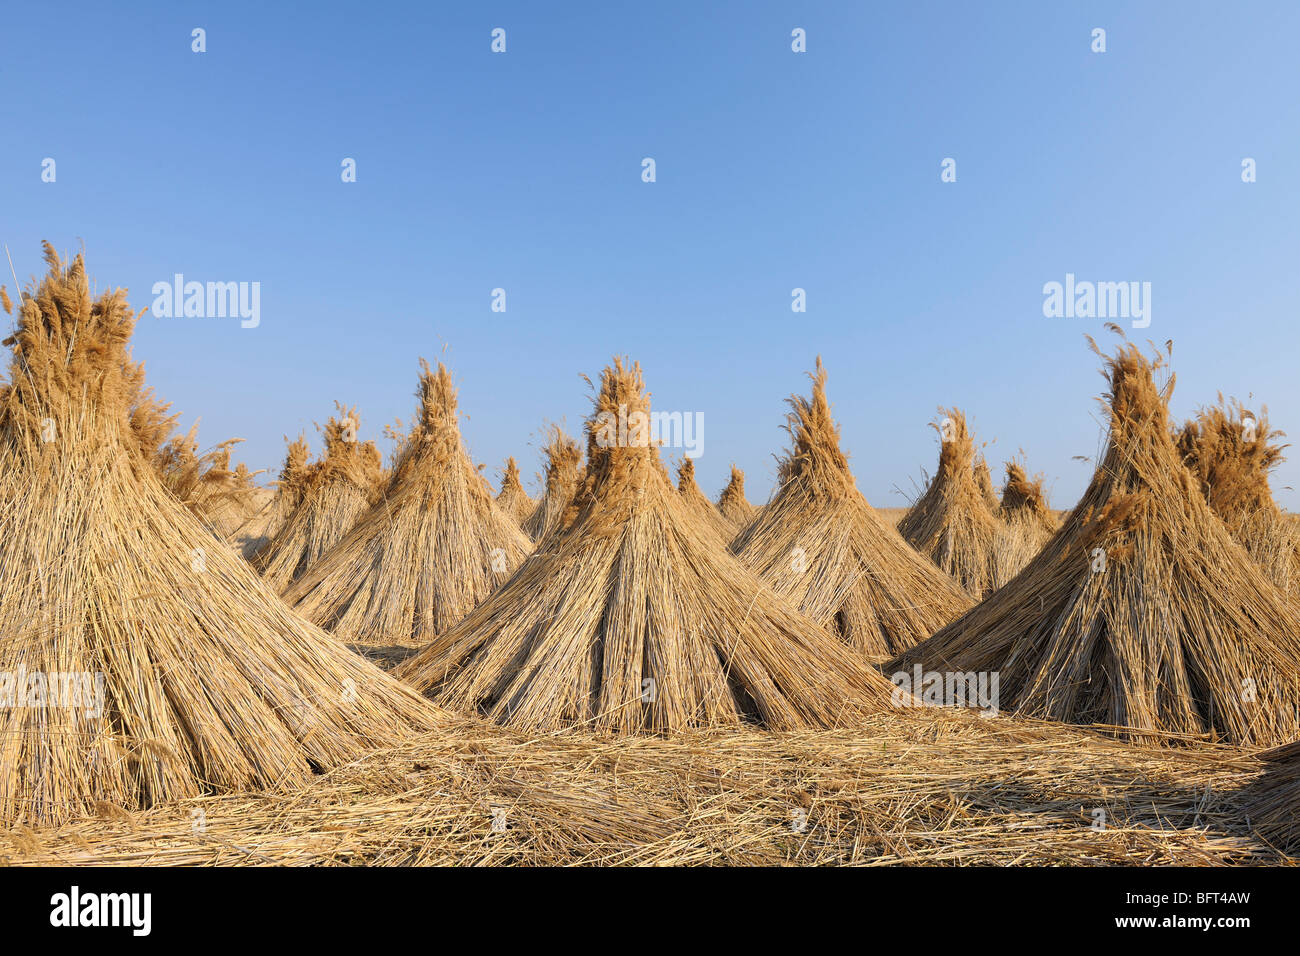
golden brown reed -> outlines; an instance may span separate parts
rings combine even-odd
[[[531,550],[531,544],[512,519],[497,507],[464,448],[458,425],[456,393],[449,371],[440,363],[436,375],[422,359],[417,418],[380,500],[352,529],[339,544],[288,588],[283,597],[298,613],[351,643],[385,646],[421,646],[446,630],[489,594]]]
[[[299,502],[281,528],[254,557],[253,562],[267,584],[278,593],[282,593],[334,548],[369,510],[382,493],[383,466],[381,454],[373,441],[361,442],[358,437],[360,420],[355,407],[345,407],[336,402],[337,415],[331,416],[323,430],[324,450],[321,459],[307,469],[299,495]]]
[[[630,433],[626,442],[609,434],[603,423],[626,409],[629,422],[650,407],[639,366],[617,361],[603,372],[587,432],[588,473],[567,517],[506,584],[456,626],[393,672],[457,710],[480,712],[511,726],[547,730],[576,725],[604,733],[675,733],[694,727],[759,722],[770,728],[827,727],[889,706],[890,685],[821,629],[789,607],[727,552],[684,507],[648,437]]]
[[[977,451],[974,464],[976,481],[982,498],[986,506],[991,512],[996,513],[999,507],[999,500],[992,481],[989,465],[982,451]]]
[[[1152,377],[1163,358],[1148,360],[1136,346],[1126,344],[1107,360],[1109,437],[1106,453],[1086,493],[1055,536],[1012,582],[923,644],[903,654],[892,667],[955,672],[999,672],[1001,707],[1038,717],[1127,728],[1129,736],[1148,731],[1211,736],[1241,744],[1268,745],[1294,739],[1300,731],[1300,643],[1295,612],[1214,517],[1170,438],[1167,404],[1174,378],[1159,390]]]
[[[263,551],[284,526],[301,501],[309,479],[314,472],[310,465],[310,447],[302,433],[291,443],[285,435],[287,448],[285,460],[272,492],[255,514],[236,530],[231,540],[242,556],[251,561],[259,552]]]
[[[730,470],[730,477],[728,483],[721,493],[717,503],[718,511],[731,527],[730,538],[752,521],[758,511],[745,497],[745,473],[733,463]]]
[[[787,426],[794,445],[779,467],[779,486],[772,499],[731,543],[731,550],[773,588],[812,619],[834,630],[846,643],[871,659],[884,659],[926,638],[971,606],[971,598],[951,579],[906,543],[892,525],[880,517],[857,489],[825,394],[826,373],[818,357],[811,400],[793,396]]]
[[[1001,587],[1015,577],[1045,545],[1058,528],[1057,518],[1048,506],[1042,486],[1044,481],[1041,475],[1030,478],[1021,464],[1013,459],[1006,463],[1007,478],[998,512],[999,521],[994,545],[995,587]]]
[[[1292,855],[1300,855],[1300,740],[1264,753],[1260,756],[1266,763],[1266,772],[1249,788],[1246,809],[1247,816],[1259,832],[1273,846]]]
[[[1245,827],[1239,789],[1258,772],[1259,762],[1223,746],[1137,747],[1064,725],[917,712],[871,718],[854,730],[772,733],[717,730],[611,739],[576,733],[527,736],[476,723],[369,754],[289,795],[256,798],[232,796],[189,800],[139,814],[106,814],[53,829],[0,831],[0,865],[757,865],[1233,865],[1290,863]],[[1100,810],[1107,826],[1094,827]]]
[[[47,243],[48,276],[23,295],[7,385],[0,400],[0,670],[22,695],[0,710],[0,826],[54,822],[92,813],[97,806],[133,810],[206,792],[280,788],[357,757],[365,747],[396,741],[413,727],[434,728],[438,715],[425,701],[290,612],[234,552],[221,545],[163,485],[132,432],[127,410],[133,393],[125,350],[135,321],[121,289],[93,299],[80,255],[65,266]]]
[[[538,505],[526,492],[521,482],[519,469],[516,459],[512,456],[507,458],[501,481],[500,491],[495,500],[498,507],[522,526],[523,523]]]
[[[678,468],[678,493],[686,510],[724,548],[734,535],[735,530],[701,491],[695,479],[695,467],[693,458],[684,457]]]
[[[1284,459],[1283,451],[1289,446],[1275,443],[1284,433],[1270,427],[1265,406],[1257,416],[1235,399],[1225,401],[1220,393],[1217,405],[1202,409],[1195,420],[1186,422],[1175,439],[1181,457],[1198,481],[1210,507],[1271,580],[1294,597],[1300,592],[1300,538],[1295,523],[1286,519],[1271,494],[1269,475]]]
[[[552,424],[544,451],[546,457],[545,488],[542,499],[523,525],[524,532],[534,541],[539,543],[558,528],[580,484],[582,455],[581,447],[558,426]]]
[[[942,421],[934,426],[940,437],[940,457],[938,469],[921,497],[914,504],[896,527],[905,540],[956,581],[978,601],[997,586],[995,550],[997,521],[980,486],[974,442],[968,430],[964,413],[957,408],[941,409]],[[987,479],[987,464],[982,472]],[[987,489],[991,495],[991,480]]]

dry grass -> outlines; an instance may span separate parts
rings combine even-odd
[[[1249,790],[1246,811],[1261,835],[1274,846],[1292,854],[1300,854],[1300,742],[1294,742],[1261,755],[1268,767],[1267,771]]]
[[[1006,464],[1007,477],[998,513],[999,521],[993,547],[995,587],[1000,587],[1012,580],[1046,544],[1059,526],[1058,518],[1048,506],[1042,487],[1043,479],[1040,474],[1030,479],[1023,466],[1013,459]]]
[[[719,731],[609,740],[578,734],[526,736],[473,724],[369,754],[291,794],[191,799],[141,814],[106,814],[53,829],[0,831],[0,864],[197,865],[552,865],[557,864],[734,865],[1196,865],[1288,862],[1242,824],[1241,795],[1260,763],[1240,752],[1220,747],[1135,747],[1060,725],[931,713],[880,716],[855,730],[771,734]]]
[[[514,457],[509,457],[506,462],[501,481],[500,491],[495,500],[499,509],[521,525],[535,509],[537,504],[527,493],[522,485],[518,465]]]
[[[1273,582],[1293,596],[1300,594],[1300,535],[1294,522],[1287,520],[1272,497],[1269,480],[1271,472],[1284,460],[1283,452],[1288,446],[1275,443],[1284,433],[1270,428],[1265,407],[1257,416],[1236,400],[1225,401],[1220,393],[1218,404],[1201,410],[1196,420],[1186,422],[1175,439],[1184,462],[1196,478],[1211,508]],[[1253,436],[1247,429],[1247,422],[1253,422]]]
[[[305,437],[301,435],[291,443],[286,436],[287,452],[279,477],[270,496],[248,520],[235,531],[229,539],[244,558],[251,561],[258,552],[263,551],[288,520],[302,499],[303,493],[313,470],[309,467],[310,449]]]
[[[701,491],[696,481],[694,460],[688,457],[683,459],[678,469],[678,493],[687,512],[698,522],[701,527],[714,537],[721,546],[725,547],[734,535],[735,530],[731,525]]]
[[[382,497],[335,548],[294,583],[283,596],[297,613],[353,644],[422,646],[454,624],[493,590],[531,550],[531,544],[512,519],[497,507],[465,450],[458,426],[456,392],[446,367],[440,364],[436,375],[423,361],[416,423]]]
[[[731,527],[729,539],[751,522],[758,511],[746,498],[744,484],[745,480],[744,472],[733,463],[730,469],[730,477],[728,483],[720,495],[717,504],[718,511]]]
[[[955,582],[907,544],[893,527],[875,512],[856,488],[825,393],[826,374],[818,358],[811,401],[795,395],[787,426],[794,446],[780,465],[778,490],[752,523],[733,540],[731,548],[741,561],[811,619],[835,631],[849,645],[870,658],[884,659],[922,640],[967,609],[972,601]]]
[[[47,243],[48,276],[23,296],[8,380],[0,395],[0,665],[0,673],[40,675],[51,691],[58,675],[85,676],[89,693],[79,701],[61,694],[0,708],[0,825],[49,823],[89,814],[101,805],[132,810],[208,792],[270,789],[303,782],[319,767],[338,766],[369,747],[395,741],[411,729],[437,726],[437,713],[421,698],[290,612],[234,552],[221,544],[163,485],[133,434],[128,413],[132,393],[125,349],[135,322],[121,289],[93,300],[80,255],[65,267]]]
[[[656,447],[646,442],[608,443],[600,424],[605,415],[650,413],[640,369],[617,362],[603,373],[588,431],[588,470],[568,516],[504,585],[456,626],[393,672],[454,709],[482,712],[507,725],[548,730],[581,724],[603,733],[677,733],[694,727],[759,722],[770,728],[828,727],[889,705],[890,685],[817,626],[794,611],[732,557],[686,506],[670,483]]]
[[[1081,501],[1043,551],[1006,587],[891,665],[899,669],[1000,673],[1001,707],[1038,717],[1187,735],[1209,735],[1246,745],[1271,745],[1295,739],[1300,732],[1300,641],[1294,608],[1264,576],[1210,510],[1170,438],[1167,404],[1174,380],[1159,390],[1152,378],[1162,359],[1148,360],[1135,346],[1126,345],[1105,362],[1110,391],[1103,401],[1110,427],[1107,451]]]
[[[542,499],[523,525],[524,532],[535,542],[539,543],[559,527],[580,484],[582,455],[581,447],[559,427],[552,425],[544,452],[546,457],[545,488]]]
[[[941,408],[942,421],[934,426],[940,437],[940,457],[938,469],[922,495],[898,524],[898,530],[905,540],[961,585],[976,600],[982,599],[998,585],[994,545],[999,525],[987,501],[993,490],[986,463],[976,461],[976,450],[962,410]],[[980,475],[987,481],[987,489],[981,489]]]
[[[372,441],[360,442],[357,435],[361,422],[355,409],[336,404],[337,415],[331,416],[323,429],[324,451],[319,461],[308,467],[297,490],[299,501],[281,528],[253,558],[253,563],[271,588],[282,593],[332,550],[370,509],[382,493],[384,473],[381,454]]]

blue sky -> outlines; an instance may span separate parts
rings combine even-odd
[[[237,435],[252,467],[277,468],[285,436],[324,421],[335,399],[361,406],[363,439],[413,410],[418,356],[445,358],[460,384],[466,442],[494,479],[504,456],[518,455],[526,476],[539,469],[537,436],[548,419],[578,430],[591,405],[586,384],[616,352],[641,361],[657,409],[703,412],[706,431],[699,481],[715,495],[733,460],[748,472],[752,500],[771,489],[785,405],[820,352],[859,486],[875,505],[898,506],[936,456],[936,406],[965,408],[995,467],[1020,448],[1048,478],[1054,505],[1068,507],[1087,484],[1100,436],[1098,363],[1083,341],[1103,320],[1044,318],[1042,285],[1065,278],[1152,283],[1152,325],[1134,337],[1174,341],[1175,415],[1185,416],[1220,392],[1267,403],[1274,425],[1300,433],[1296,360],[1300,202],[1300,75],[1294,53],[1300,4],[859,3],[447,4],[86,3],[9,5],[4,20],[0,233],[22,282],[40,269],[39,240],[86,253],[99,284],[127,287],[138,310],[178,271],[191,280],[261,282],[261,321],[142,318],[134,342],[155,388],[200,427],[204,445]],[[1297,510],[1300,467],[1288,461],[1274,479],[1279,501]],[[807,289],[807,313],[790,312],[792,288]],[[342,158],[357,160],[357,183],[340,182]],[[1241,182],[1242,158],[1257,160],[1258,182]],[[1107,29],[1107,52],[1090,52],[1093,28]],[[957,182],[939,181],[944,157],[957,160]],[[790,51],[793,28],[807,30],[807,53]],[[642,158],[656,159],[657,182],[641,182]],[[489,50],[494,27],[506,29],[506,53]],[[191,52],[193,28],[206,29],[207,52]],[[43,158],[56,159],[56,182],[41,182]],[[496,287],[506,289],[507,312],[489,309]]]

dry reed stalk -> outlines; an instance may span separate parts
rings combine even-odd
[[[587,430],[588,469],[582,486],[561,525],[494,595],[393,673],[458,710],[480,712],[511,726],[549,730],[574,725],[615,733],[675,733],[693,727],[756,721],[774,729],[832,725],[889,706],[890,685],[821,629],[789,607],[727,552],[684,507],[648,437],[630,433],[625,443],[609,435],[603,423],[621,414],[627,421],[650,408],[639,367],[616,360],[603,374]]]
[[[1030,479],[1022,465],[1013,459],[1006,464],[1007,478],[998,512],[999,523],[994,545],[995,587],[999,588],[1014,578],[1045,545],[1055,532],[1058,525],[1057,518],[1048,506],[1042,487],[1043,479],[1040,474]]]
[[[20,696],[0,707],[0,826],[57,822],[107,806],[130,811],[207,792],[276,788],[305,781],[317,769],[354,759],[365,747],[396,741],[412,728],[435,728],[439,716],[425,701],[290,612],[234,552],[221,545],[163,485],[130,429],[127,346],[135,321],[121,289],[93,299],[80,255],[65,267],[47,242],[48,276],[23,295],[7,385],[0,402],[0,669]]]
[[[1268,745],[1294,739],[1300,731],[1300,642],[1294,610],[1229,535],[1182,464],[1170,436],[1167,404],[1174,378],[1159,390],[1152,377],[1163,359],[1148,360],[1136,346],[1126,344],[1107,360],[1109,437],[1106,453],[1082,499],[1049,543],[1011,583],[923,644],[903,654],[891,667],[956,672],[999,672],[1001,708],[1049,719],[1116,726],[1131,736],[1147,732],[1206,735],[1241,744]]]
[[[939,467],[923,494],[914,504],[896,527],[905,540],[956,581],[978,601],[996,588],[995,540],[999,526],[980,484],[975,447],[962,410],[940,409],[943,419],[935,427],[941,439]],[[984,463],[983,473],[987,480],[988,470]]]
[[[1201,410],[1196,420],[1186,422],[1175,439],[1181,457],[1198,481],[1210,507],[1274,583],[1294,597],[1300,592],[1300,539],[1294,523],[1286,520],[1271,494],[1269,475],[1284,459],[1283,451],[1289,446],[1274,442],[1285,434],[1270,427],[1265,406],[1257,416],[1235,399],[1225,401],[1220,393],[1217,405]]]
[[[542,499],[523,525],[523,531],[534,541],[539,543],[559,527],[564,516],[580,485],[582,454],[580,446],[557,426],[552,424],[544,451],[546,457],[545,488]]]
[[[304,491],[314,471],[310,466],[310,448],[304,435],[300,434],[292,443],[285,437],[287,448],[286,457],[270,498],[232,535],[232,542],[244,557],[250,561],[268,546],[271,540],[279,533],[302,500]]]
[[[933,710],[908,717],[882,716],[852,730],[775,734],[711,730],[660,737],[601,738],[582,733],[524,736],[473,724],[372,753],[284,797],[204,797],[121,819],[105,815],[50,829],[0,831],[0,865],[756,865],[1228,865],[1288,863],[1247,828],[1239,804],[1241,788],[1258,770],[1259,762],[1222,746],[1135,747],[1069,727],[1008,720],[946,719]],[[1095,828],[1096,811],[1105,812],[1106,827]],[[193,816],[202,812],[206,826],[193,828]]]
[[[1260,834],[1274,846],[1292,855],[1300,855],[1300,740],[1261,754],[1267,766],[1266,772],[1249,789],[1247,814]]]
[[[713,535],[721,546],[725,547],[736,531],[704,495],[696,482],[694,460],[686,456],[678,467],[678,492],[686,511],[694,517],[709,534]]]
[[[267,585],[278,593],[282,593],[334,548],[369,510],[382,493],[383,466],[381,454],[372,441],[360,442],[357,435],[361,423],[356,410],[336,403],[337,415],[330,417],[324,429],[324,451],[319,461],[310,467],[302,483],[299,502],[281,528],[252,559]]]
[[[350,643],[385,646],[420,646],[452,626],[494,589],[531,550],[531,544],[512,519],[497,507],[465,450],[458,427],[456,393],[449,371],[440,363],[436,375],[422,359],[417,419],[381,499],[352,529],[341,542],[287,589],[284,598],[298,613]]]
[[[975,457],[974,474],[982,499],[989,510],[996,514],[999,508],[999,500],[992,481],[989,465],[982,452],[977,452]]]
[[[535,509],[537,504],[527,493],[521,483],[518,465],[514,457],[508,457],[501,481],[501,489],[495,500],[498,507],[521,525]]]
[[[780,465],[778,490],[753,521],[730,545],[733,552],[781,595],[814,620],[832,629],[848,644],[871,659],[884,659],[922,640],[971,606],[971,599],[958,585],[904,541],[895,528],[875,511],[856,488],[825,393],[826,372],[818,358],[811,400],[793,396],[787,426],[794,445]]]
[[[731,527],[729,539],[751,522],[755,517],[757,510],[745,497],[745,473],[733,463],[730,470],[730,477],[727,485],[720,494],[717,504],[718,511]]]

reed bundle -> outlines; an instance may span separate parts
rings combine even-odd
[[[132,431],[128,407],[133,394],[126,351],[135,321],[122,289],[93,298],[80,255],[65,266],[47,242],[48,274],[22,296],[7,385],[0,396],[0,691],[17,691],[0,706],[0,826],[56,823],[106,807],[130,811],[207,792],[272,789],[305,781],[315,771],[354,759],[367,747],[396,741],[413,728],[435,728],[438,713],[416,695],[291,613],[234,552],[221,545],[163,484]]]
[[[857,489],[825,394],[826,374],[818,358],[811,400],[794,395],[787,424],[794,445],[780,464],[777,491],[751,524],[732,541],[731,549],[741,561],[814,621],[834,630],[849,645],[870,658],[884,659],[922,640],[970,607],[972,601],[956,582],[909,546],[890,523],[881,518]]]
[[[568,516],[495,594],[393,673],[455,709],[480,712],[511,726],[548,730],[577,725],[604,733],[676,733],[692,727],[758,722],[770,728],[826,727],[890,705],[891,686],[820,628],[793,610],[739,563],[686,510],[648,436],[615,439],[601,423],[617,416],[632,420],[651,409],[639,367],[617,360],[603,373],[587,431],[588,469]]]
[[[956,581],[978,601],[996,588],[995,540],[998,528],[997,521],[979,480],[975,446],[962,411],[952,408],[940,410],[944,417],[935,427],[940,436],[940,457],[938,469],[924,492],[898,524],[898,530],[905,540]],[[981,473],[988,479],[986,463]],[[989,480],[986,493],[991,494],[992,486]]]
[[[1043,547],[1056,531],[1058,524],[1057,519],[1049,507],[1042,487],[1043,479],[1041,475],[1030,478],[1021,464],[1013,459],[1006,464],[1007,477],[998,513],[999,521],[994,547],[995,575],[995,587],[1001,587],[1015,577]]]
[[[517,462],[513,456],[507,458],[501,481],[500,491],[495,500],[498,508],[511,517],[522,527],[523,523],[535,510],[537,503],[527,493],[523,487]]]
[[[464,448],[458,425],[456,391],[447,368],[440,363],[436,375],[422,359],[417,417],[381,499],[328,554],[316,563],[286,590],[284,598],[299,614],[351,643],[384,646],[420,646],[446,630],[489,594],[531,550],[531,544],[512,519],[498,508]]]
[[[686,511],[694,517],[708,533],[714,536],[724,548],[734,535],[734,529],[702,492],[695,479],[695,467],[693,458],[684,457],[678,468],[678,481],[677,490]]]
[[[582,451],[578,443],[568,436],[558,426],[552,425],[544,452],[546,458],[545,489],[541,500],[523,525],[524,532],[535,542],[540,542],[559,527],[580,484],[581,476]]]
[[[1153,378],[1164,357],[1147,358],[1136,346],[1126,344],[1104,362],[1110,390],[1103,400],[1110,426],[1106,451],[1087,491],[1054,537],[1012,582],[924,643],[903,654],[892,667],[955,672],[999,672],[1001,708],[1050,719],[1121,727],[1130,736],[1151,732],[1207,736],[1247,745],[1273,745],[1300,735],[1300,639],[1296,617],[1284,594],[1267,580],[1210,509],[1171,441],[1167,405],[1174,377],[1158,388]]]
[[[1220,393],[1217,405],[1202,409],[1196,419],[1185,423],[1175,440],[1183,461],[1197,479],[1210,507],[1273,582],[1293,596],[1300,592],[1300,537],[1294,522],[1285,517],[1273,498],[1269,481],[1271,472],[1284,460],[1283,452],[1289,446],[1275,442],[1285,434],[1270,427],[1265,407],[1256,415],[1234,399],[1225,401]]]
[[[717,503],[718,511],[731,527],[729,539],[751,522],[758,511],[745,497],[745,474],[733,463],[730,470],[730,477],[728,483],[721,493]]]
[[[369,510],[382,493],[383,466],[380,452],[372,441],[361,442],[358,438],[360,419],[355,409],[336,403],[337,415],[331,416],[323,430],[324,450],[320,460],[308,468],[298,492],[299,501],[281,528],[254,557],[253,562],[267,584],[278,593],[282,593],[334,548]]]

